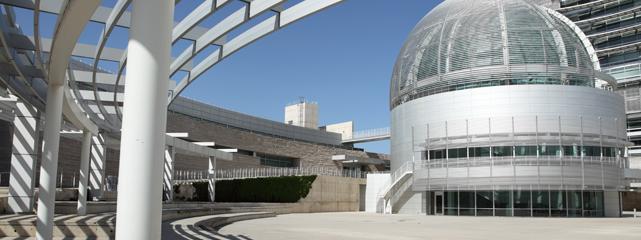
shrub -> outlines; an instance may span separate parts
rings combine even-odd
[[[209,202],[210,200],[209,192],[208,188],[209,184],[208,182],[196,182],[192,183],[192,185],[195,189],[194,198],[193,196],[193,201],[204,202]]]
[[[307,196],[316,176],[285,176],[281,177],[228,180],[224,180],[216,181],[215,192],[215,202],[262,202],[285,203],[293,203]],[[207,189],[205,183],[205,190]]]

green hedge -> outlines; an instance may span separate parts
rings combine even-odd
[[[317,176],[288,176],[268,178],[260,178],[216,181],[216,185],[215,202],[264,202],[287,203],[293,203],[307,196],[316,177]]]
[[[192,183],[192,185],[195,189],[195,195],[193,201],[206,202],[210,202],[209,189],[208,191],[209,183],[207,182],[196,182]]]

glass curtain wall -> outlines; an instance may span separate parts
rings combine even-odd
[[[489,157],[490,155],[493,157],[516,157],[537,156],[537,147],[538,147],[539,156],[561,156],[561,152],[563,152],[563,156],[570,157],[578,157],[582,156],[591,157],[616,157],[617,155],[622,156],[623,150],[612,147],[584,146],[583,147],[575,145],[565,145],[561,146],[555,145],[547,145],[543,144],[538,146],[508,146],[477,147],[461,148],[439,149],[429,150],[429,155],[426,150],[423,154],[424,159],[443,159],[447,158],[451,159],[460,158],[468,158],[468,148],[469,150],[469,157],[472,158]]]
[[[473,191],[465,190],[444,192],[444,198],[443,205],[445,215],[462,216],[504,216],[549,217],[604,217],[603,191],[576,191],[570,190],[566,191],[550,190],[528,190],[516,189],[514,190],[497,190],[493,191],[481,190]]]

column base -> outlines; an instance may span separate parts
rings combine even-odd
[[[34,208],[35,196],[8,196],[7,201],[8,211],[11,213],[33,213]]]

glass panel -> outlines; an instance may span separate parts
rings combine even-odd
[[[567,216],[566,203],[566,196],[565,191],[550,191],[550,198],[551,216]]]
[[[454,216],[458,215],[458,192],[454,191],[444,192],[445,202],[445,215],[454,215]]]
[[[476,200],[477,216],[492,216],[493,214],[493,193],[490,191],[477,191],[476,194]]]
[[[516,146],[515,148],[515,152],[516,156],[537,156],[536,149],[537,151],[536,146]]]
[[[490,155],[490,147],[473,147],[475,148],[470,148],[470,157],[489,157]]]
[[[515,190],[513,191],[514,197],[513,195],[514,209],[514,215],[517,216],[531,216],[531,201],[530,197],[531,193],[530,191],[519,190]]]
[[[582,216],[582,211],[581,206],[582,208],[581,199],[581,192],[579,191],[569,191],[567,192],[568,206],[568,216],[574,217],[575,216]]]
[[[495,215],[498,216],[512,216],[512,202],[511,191],[495,191],[494,194],[494,199]]]
[[[563,146],[563,155],[566,156],[579,156],[579,146],[575,146],[577,145],[573,146]]]
[[[560,156],[560,147],[555,145],[542,145],[540,146],[539,147],[540,155],[543,156]]]
[[[448,149],[448,158],[466,158],[467,156],[467,149],[465,148],[455,148],[453,149]]]
[[[448,158],[458,158],[458,149],[448,149]]]
[[[446,153],[444,149],[440,149],[438,150],[431,150],[429,151],[430,157],[430,159],[444,159],[446,157]]]
[[[549,194],[547,190],[543,191],[534,191],[532,196],[533,204],[532,202],[533,208],[533,215],[536,216],[549,216],[549,202]]]
[[[582,148],[584,149],[583,150],[584,156],[595,156],[597,157],[601,155],[601,149],[600,147],[592,146],[586,146]]]
[[[498,156],[496,157],[507,156],[512,156],[512,146],[494,146],[496,147],[492,147],[492,156]]]
[[[459,148],[458,150],[458,154],[459,158],[467,158],[467,148]]]
[[[442,214],[443,212],[443,196],[441,195],[436,195],[435,198],[436,198],[435,203],[436,214]]]
[[[588,217],[602,217],[604,212],[603,211],[603,192],[583,192],[583,208],[584,212],[583,216]]]
[[[463,192],[459,192],[459,197],[460,215],[475,215],[475,209],[474,211],[475,205],[474,192],[462,191]]]

